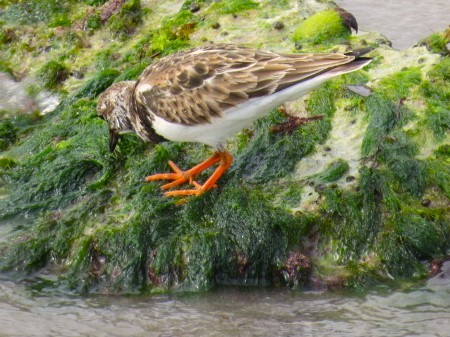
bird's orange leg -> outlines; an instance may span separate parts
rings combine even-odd
[[[157,174],[146,177],[144,181],[163,180],[173,180],[173,181],[160,187],[165,190],[184,183],[188,182],[194,185],[196,189],[184,190],[178,190],[170,191],[165,193],[166,196],[177,196],[198,195],[212,188],[218,180],[231,165],[233,158],[229,152],[215,152],[212,156],[203,162],[186,171],[183,171],[171,161],[168,162],[174,173],[169,173]],[[207,181],[202,185],[194,181],[194,177],[217,162],[221,162],[217,168]]]
[[[201,163],[186,171],[182,171],[176,164],[171,161],[168,162],[174,173],[168,173],[156,174],[146,177],[145,180],[147,182],[155,180],[174,180],[170,183],[166,184],[162,186],[162,189],[167,189],[187,182],[192,183],[196,175],[213,165],[221,160],[221,155],[217,152],[212,155],[212,156]]]
[[[220,163],[214,172],[203,185],[201,185],[194,181],[192,182],[196,189],[184,190],[179,190],[169,191],[164,194],[167,196],[180,196],[199,195],[212,188],[216,185],[215,184],[230,166],[231,166],[233,159],[232,155],[228,152],[225,151],[221,152],[217,152],[214,154],[219,156]]]

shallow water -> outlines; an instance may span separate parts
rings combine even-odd
[[[365,31],[376,31],[382,33],[393,43],[393,47],[397,49],[405,49],[415,44],[421,39],[433,33],[442,31],[449,27],[450,23],[450,0],[435,0],[431,1],[417,0],[335,0],[337,4],[353,14],[356,18],[358,22],[360,30]]]
[[[393,290],[383,287],[365,294],[297,292],[287,290],[223,289],[205,294],[146,297],[129,297],[107,296],[83,297],[52,293],[47,295],[43,292],[34,293],[21,285],[6,281],[0,281],[0,336],[17,337],[63,336],[67,337],[84,336],[166,336],[323,336],[327,335],[338,336],[449,336],[450,326],[450,281],[430,283],[412,286],[405,290]]]

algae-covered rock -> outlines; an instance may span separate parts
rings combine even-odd
[[[50,113],[18,114],[10,111],[0,114],[0,226],[13,229],[0,244],[0,268],[18,277],[25,275],[30,279],[41,270],[58,275],[56,284],[80,291],[110,293],[160,292],[175,289],[198,291],[221,285],[272,285],[305,288],[365,287],[395,279],[408,279],[426,276],[426,262],[447,255],[450,248],[450,60],[438,42],[430,44],[439,48],[419,46],[401,52],[389,48],[384,38],[374,33],[352,36],[337,12],[331,9],[313,14],[306,20],[299,15],[298,1],[195,1],[164,1],[62,1],[10,1],[1,15],[2,31],[14,30],[16,38],[0,40],[1,64],[20,76],[37,74],[63,98],[61,104]],[[182,201],[164,197],[158,183],[144,183],[144,176],[169,170],[168,159],[183,168],[191,167],[209,155],[209,149],[199,144],[164,143],[146,144],[134,134],[122,134],[115,153],[108,151],[108,126],[96,113],[97,96],[114,82],[136,78],[148,64],[179,49],[215,42],[234,42],[288,53],[296,49],[294,39],[307,51],[348,51],[368,45],[375,47],[369,55],[375,59],[366,69],[328,81],[302,100],[285,105],[285,115],[276,109],[233,138],[228,145],[236,160],[213,191]],[[304,117],[322,116],[286,133],[280,127],[290,116]],[[363,97],[348,89],[357,87],[365,88]],[[32,10],[39,9],[43,14],[23,12],[25,4]],[[57,21],[60,8],[67,20]],[[275,22],[282,22],[284,29],[274,29]],[[37,15],[41,15],[43,24],[35,24]],[[53,27],[54,22],[64,22],[63,27]],[[319,8],[332,4],[321,1]],[[11,18],[24,16],[17,23]],[[207,174],[196,177],[203,182]],[[33,87],[34,96],[41,88]]]

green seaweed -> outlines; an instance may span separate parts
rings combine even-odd
[[[210,0],[185,0],[181,8],[181,10],[189,10],[191,6],[191,5],[196,4],[200,4],[209,3],[213,2]]]
[[[259,4],[251,0],[230,0],[224,1],[214,2],[209,8],[210,11],[213,11],[219,14],[235,14],[244,11],[258,8]]]
[[[14,72],[12,68],[11,68],[9,63],[8,62],[0,61],[0,72],[6,73],[14,77]]]
[[[84,97],[93,99],[111,85],[116,78],[120,75],[120,71],[113,69],[104,69],[96,74],[91,78],[74,94],[73,99],[78,99]]]
[[[426,168],[427,174],[431,183],[437,187],[447,198],[450,198],[450,167],[449,162],[450,164],[450,155],[446,155],[439,158],[434,158],[432,157],[427,160],[426,164]]]
[[[174,15],[167,17],[163,20],[159,29],[154,32],[150,41],[151,49],[153,53],[161,53],[165,55],[186,47],[189,46],[189,34],[199,21],[199,18],[188,10],[182,10]]]
[[[107,25],[114,36],[124,40],[135,32],[136,28],[142,21],[143,16],[143,12],[141,7],[140,0],[127,0],[121,7],[119,11],[111,16],[108,21]]]
[[[6,149],[18,139],[17,131],[18,131],[16,126],[9,120],[4,120],[6,121],[0,121],[0,151],[4,151]]]
[[[378,84],[381,94],[385,97],[393,101],[395,101],[408,96],[412,88],[420,84],[422,80],[422,76],[421,72],[419,68],[412,68],[404,69],[401,71],[386,77],[382,78]]]
[[[349,166],[348,162],[342,159],[337,159],[328,165],[323,171],[324,172],[319,173],[317,177],[318,181],[325,183],[333,182],[341,178],[349,170]]]
[[[449,74],[450,70],[450,62],[449,58],[445,58],[437,64],[429,71],[427,81],[424,81],[420,87],[421,91],[426,99],[426,104],[425,117],[423,121],[430,131],[431,130],[435,138],[439,140],[444,138],[448,133],[450,129],[450,78]]]
[[[107,0],[84,0],[82,1],[88,5],[92,6],[96,6],[104,4]]]
[[[364,168],[361,172],[360,191],[356,192],[328,188],[324,191],[325,201],[322,207],[322,211],[327,217],[329,222],[332,226],[330,234],[335,238],[339,238],[337,252],[339,257],[342,262],[346,262],[356,260],[362,255],[366,254],[372,245],[379,230],[381,220],[379,199],[380,191],[380,176],[375,172]]]
[[[93,13],[86,18],[86,29],[92,31],[94,31],[100,29],[102,26],[102,22],[99,14],[95,13]]]
[[[439,54],[444,55],[449,55],[450,53],[447,47],[448,39],[448,38],[444,32],[441,33],[434,33],[429,36],[421,41],[420,42],[421,45],[425,45],[429,51]]]
[[[370,119],[370,121],[365,135],[363,140],[361,152],[362,156],[369,156],[375,153],[378,149],[380,141],[385,138],[388,133],[393,130],[398,120],[398,107],[391,101],[378,94],[374,94],[366,100],[367,113]]]
[[[14,171],[10,173],[12,181],[19,184],[20,188],[15,189],[11,196],[11,201],[4,209],[4,216],[10,216],[22,211],[37,209],[45,210],[49,208],[54,209],[58,205],[62,207],[67,205],[88,190],[90,186],[109,174],[107,165],[103,159],[103,155],[107,153],[106,144],[100,147],[97,140],[102,133],[98,126],[99,122],[93,123],[92,118],[97,119],[95,111],[95,103],[84,100],[80,100],[64,110],[60,116],[51,118],[53,126],[46,128],[39,133],[39,137],[30,138],[19,147],[23,151],[30,151],[34,153],[18,165]],[[84,132],[89,132],[91,136],[85,137]],[[88,115],[81,114],[89,111],[93,112]]]
[[[334,44],[339,41],[347,39],[351,34],[350,30],[343,24],[343,20],[337,12],[333,10],[326,10],[313,15],[301,23],[294,33],[293,38],[294,42],[299,43],[306,43],[316,45],[326,43]]]
[[[17,40],[17,38],[13,30],[9,28],[3,28],[3,26],[0,30],[0,44],[9,44],[16,40]],[[1,23],[0,26],[1,28]]]
[[[43,65],[39,70],[37,74],[39,78],[43,81],[44,86],[49,89],[54,89],[58,85],[68,78],[69,72],[67,66],[62,63],[55,60],[51,60]]]
[[[45,0],[41,1],[37,0],[27,0],[8,5],[5,10],[0,13],[0,20],[3,20],[8,23],[15,23],[31,25],[42,22],[50,24],[58,21],[61,15],[62,15],[68,11],[67,3],[55,0]]]
[[[315,115],[320,115],[324,116],[323,120],[311,122],[286,135],[282,132],[275,132],[271,131],[272,127],[276,124],[283,122],[283,116],[275,111],[267,116],[257,121],[254,126],[253,135],[243,151],[238,154],[233,170],[238,172],[248,180],[255,182],[266,182],[275,178],[281,178],[292,172],[296,164],[300,159],[313,151],[315,144],[323,142],[331,128],[331,119],[336,109],[334,105],[333,98],[333,84],[327,83],[310,95],[307,103],[308,109]]]
[[[409,98],[415,89],[427,90],[429,97],[441,97],[442,92],[422,81],[421,72],[416,68],[411,68],[392,75],[381,80],[377,89],[365,102],[369,122],[362,144],[361,153],[366,156],[366,165],[361,168],[358,189],[352,192],[329,188],[324,190],[325,202],[322,208],[333,228],[328,234],[340,243],[335,248],[342,262],[346,263],[350,275],[346,285],[354,286],[366,284],[376,270],[385,267],[387,273],[397,278],[412,276],[423,277],[425,270],[420,261],[426,259],[430,260],[445,254],[449,234],[448,219],[444,209],[436,205],[432,211],[421,204],[421,199],[428,187],[435,186],[448,197],[448,189],[444,186],[449,183],[448,168],[444,168],[442,161],[431,158],[425,161],[417,159],[418,147],[407,131],[402,129],[406,122],[417,117],[402,105],[393,102]],[[359,259],[369,255],[373,249],[378,257],[372,267],[364,262],[354,263]],[[433,69],[429,78],[447,76]],[[445,155],[445,146],[435,151],[436,155]],[[383,275],[378,272],[378,279]]]
[[[109,68],[113,68],[116,63],[117,63],[117,59],[119,58],[118,54],[113,51],[118,47],[116,45],[112,45],[111,48],[106,49],[101,51],[94,56],[93,61],[93,66],[98,70],[103,70]]]
[[[114,82],[126,81],[127,80],[137,80],[137,79],[143,71],[149,64],[145,62],[134,66],[132,66],[126,69],[120,73],[120,75],[115,78]]]

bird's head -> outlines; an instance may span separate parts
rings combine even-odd
[[[110,151],[113,152],[117,144],[120,132],[132,131],[133,129],[130,120],[130,110],[132,107],[131,101],[132,91],[136,82],[132,81],[122,81],[112,85],[99,96],[97,107],[97,112],[100,117],[108,122],[110,138],[109,147]]]

